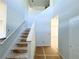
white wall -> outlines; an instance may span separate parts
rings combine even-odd
[[[28,36],[27,38],[28,48],[28,59],[34,59],[35,54],[36,46],[35,33],[35,23],[33,23]],[[31,57],[30,58],[30,56],[31,56]]]
[[[39,14],[35,15],[31,15],[31,17],[29,19],[28,17],[29,23],[28,25],[31,26],[34,20],[36,23],[36,40],[37,46],[50,46],[51,44],[51,20],[53,16],[53,10],[54,12],[53,7],[54,6],[51,6],[45,10],[40,12]]]
[[[5,0],[5,2],[7,5],[7,35],[8,35],[19,27],[21,23],[22,24],[25,20],[25,15],[27,15],[27,6],[26,4],[25,6],[26,2],[25,0]]]
[[[17,42],[16,40],[18,40],[18,39],[20,36],[19,35],[23,32],[24,29],[25,29],[25,24],[24,24],[24,21],[25,21],[25,14],[27,14],[27,12],[25,8],[25,6],[27,6],[27,5],[25,5],[25,2],[24,2],[25,0],[4,0],[5,4],[7,4],[7,30],[8,32],[7,35],[9,35],[11,33],[11,35],[7,37],[7,39],[0,43],[0,59],[2,59],[2,58],[5,59],[5,57],[4,57],[7,52],[7,51],[10,51],[10,48],[12,48],[12,45],[15,44],[15,42]],[[10,29],[8,30],[8,29]],[[20,26],[20,27],[19,26]],[[19,27],[19,28],[18,27]],[[18,28],[18,29],[17,28]],[[17,30],[16,29],[17,29]],[[16,30],[16,31],[15,30]],[[15,32],[14,31],[15,31]],[[13,33],[14,32],[14,33]]]
[[[45,10],[37,16],[36,17],[35,22],[36,20],[36,34],[37,46],[50,46],[51,44],[51,20],[53,16],[53,8],[49,7],[49,8]]]
[[[68,0],[64,1],[62,0],[58,2],[57,1],[58,5],[55,5],[55,10],[54,14],[57,14],[59,17],[59,51],[61,55],[62,55],[64,59],[70,59],[69,56],[70,58],[69,53],[69,36],[70,38],[69,33],[69,27],[70,29],[69,24],[69,19],[71,19],[71,18],[76,16],[79,15],[79,11],[78,13],[79,7],[78,9],[79,5],[79,2],[78,4],[79,0]],[[58,11],[57,12],[57,10],[58,10]]]
[[[69,38],[69,59],[78,59],[79,57],[79,39],[78,41],[79,37],[79,15],[75,17],[73,17],[73,18],[69,20],[69,35],[70,33]]]

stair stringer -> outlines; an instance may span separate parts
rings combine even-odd
[[[10,50],[14,48],[16,43],[19,42],[19,39],[22,32],[26,29],[25,25],[24,21],[18,29],[17,29],[13,35],[17,36],[16,37],[15,39],[13,38],[12,37],[13,41],[6,52],[5,53],[3,57],[2,58],[2,59],[6,59],[6,58],[8,55],[10,51]],[[17,33],[17,34],[16,35],[16,33]]]

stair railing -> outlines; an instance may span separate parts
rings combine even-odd
[[[35,46],[36,46],[35,42],[36,44],[35,40],[36,42],[35,37],[35,24],[34,22],[30,30],[29,34],[27,38],[28,48],[28,59],[34,59],[35,51]]]

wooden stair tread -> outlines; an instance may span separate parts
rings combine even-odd
[[[13,55],[8,57],[6,58],[28,58],[24,55]]]
[[[22,38],[21,40],[20,38],[20,42],[26,42],[28,40],[26,38]]]
[[[30,33],[26,32],[23,32],[22,35],[28,35]]]
[[[26,36],[27,37],[29,35],[20,35],[22,36]]]
[[[18,47],[14,49],[11,51],[14,53],[27,53],[27,47]]]
[[[10,52],[10,55],[26,55],[28,53],[16,53]]]
[[[22,38],[27,38],[29,36],[25,35],[21,35]]]
[[[27,47],[28,46],[27,42],[20,42],[16,44],[18,47]]]
[[[15,53],[11,53],[10,56],[9,54],[7,58],[27,58],[27,53],[18,53],[20,54]]]
[[[22,37],[19,39],[26,39],[28,38]]]
[[[17,47],[12,50],[26,50],[28,48],[26,47]]]
[[[19,56],[15,55],[17,56],[10,56],[6,58],[9,59],[27,59],[27,57],[22,55],[17,55]]]
[[[11,59],[9,58],[14,59],[24,59],[28,57],[28,53],[13,53],[11,51],[7,57],[7,59]]]
[[[26,38],[20,38],[20,40],[26,40]]]
[[[29,32],[24,32],[21,34],[29,34]]]
[[[26,58],[5,58],[8,59],[28,59]]]
[[[27,44],[27,42],[18,42],[20,43],[16,43],[19,44]]]
[[[27,35],[20,35],[23,36],[29,36]]]

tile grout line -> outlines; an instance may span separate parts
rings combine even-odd
[[[44,47],[43,46],[43,50],[44,58],[46,59],[46,56]]]

